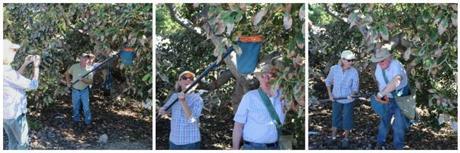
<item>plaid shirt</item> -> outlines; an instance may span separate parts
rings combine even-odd
[[[340,65],[335,65],[330,68],[330,69],[329,73],[325,81],[327,87],[333,85],[332,94],[334,98],[341,97],[346,97],[351,95],[353,91],[358,93],[359,87],[359,77],[358,73],[356,69],[352,67],[351,68],[344,71]],[[344,99],[342,100],[337,100],[337,102],[342,103],[349,103],[353,101],[354,100]]]
[[[198,93],[191,93],[186,95],[186,101],[192,113],[191,119],[187,119],[180,103],[181,102],[177,102],[169,109],[172,113],[171,125],[170,129],[171,129],[169,140],[173,143],[177,145],[184,145],[194,143],[201,141],[199,126],[199,119],[203,106],[203,101]],[[171,97],[166,103],[163,107],[167,107],[178,97],[176,92]]]

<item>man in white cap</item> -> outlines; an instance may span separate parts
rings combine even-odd
[[[403,149],[404,145],[404,140],[405,132],[408,127],[408,120],[403,114],[397,104],[394,96],[405,96],[410,94],[409,88],[408,77],[406,72],[402,64],[397,60],[392,58],[392,56],[389,51],[389,48],[384,48],[379,49],[372,57],[371,61],[377,64],[375,72],[375,77],[378,83],[379,91],[376,96],[371,97],[371,102],[378,102],[384,104],[385,109],[385,113],[380,115],[380,121],[378,129],[379,129],[377,137],[377,149],[385,149],[386,137],[389,131],[389,128],[392,124],[393,134],[393,147],[396,149]],[[392,122],[390,121],[394,115],[394,121]]]
[[[72,88],[72,105],[73,109],[72,114],[73,126],[75,130],[80,131],[82,130],[80,123],[80,107],[83,106],[83,112],[85,127],[85,129],[90,129],[92,120],[89,101],[89,87],[93,82],[93,74],[90,74],[82,78],[82,76],[89,72],[93,68],[90,66],[90,62],[91,54],[83,53],[80,57],[80,62],[72,65],[65,73],[65,79],[69,88]],[[76,81],[78,82],[72,85],[72,82],[74,82]],[[72,80],[70,79],[70,75],[72,75]]]
[[[233,144],[232,149],[240,149],[240,143],[243,139],[243,149],[248,150],[280,150],[279,142],[279,138],[281,135],[281,127],[285,120],[284,101],[281,99],[282,95],[280,90],[276,89],[272,89],[270,81],[274,79],[276,70],[271,64],[265,64],[262,69],[255,73],[256,78],[258,79],[260,84],[259,89],[251,90],[244,95],[234,116],[234,126],[232,138]]]
[[[341,53],[341,57],[337,65],[332,66],[325,81],[329,98],[332,102],[332,140],[335,141],[336,139],[336,134],[338,129],[344,129],[344,138],[341,140],[342,144],[342,148],[347,148],[349,144],[349,134],[353,127],[353,100],[352,95],[358,94],[359,88],[359,78],[358,71],[352,66],[354,61],[356,58],[353,52],[349,50],[346,50]],[[347,97],[343,99],[336,99],[344,97]],[[331,86],[333,86],[332,93],[331,90]]]
[[[3,126],[4,130],[7,134],[8,138],[8,150],[24,150],[28,149],[28,126],[26,117],[27,109],[27,98],[25,90],[34,90],[38,88],[39,80],[39,73],[40,57],[37,55],[28,55],[25,59],[25,61],[18,71],[14,70],[10,65],[13,61],[16,53],[20,46],[16,44],[14,44],[9,40],[4,39],[3,42],[4,49],[3,68],[4,72],[3,85]],[[31,80],[23,76],[24,69],[31,63],[33,63],[33,76]]]

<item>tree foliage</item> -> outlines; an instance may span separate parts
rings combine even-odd
[[[358,60],[355,65],[361,73],[361,90],[368,92],[377,90],[373,72],[375,64],[370,61],[371,55],[379,48],[386,44],[390,44],[393,56],[404,64],[410,79],[410,86],[417,88],[417,107],[423,110],[420,114],[433,122],[435,126],[446,122],[454,122],[450,125],[455,125],[457,118],[457,79],[457,52],[457,4],[312,4],[309,8],[310,29],[309,52],[310,78],[309,95],[311,99],[322,95],[323,91],[316,91],[318,84],[323,84],[321,78],[325,77],[330,66],[336,63],[342,50],[349,49],[357,53]]]
[[[260,34],[264,36],[264,41],[259,62],[266,62],[270,60],[274,60],[279,71],[273,85],[281,88],[288,106],[293,106],[298,113],[290,112],[287,129],[293,133],[297,142],[294,147],[300,149],[304,147],[304,114],[303,110],[304,98],[304,75],[305,71],[304,62],[305,58],[304,51],[304,5],[300,4],[159,4],[156,11],[156,32],[159,36],[155,39],[158,40],[156,53],[157,59],[157,78],[156,82],[157,88],[156,106],[161,106],[166,98],[171,92],[176,81],[178,74],[185,70],[190,70],[199,74],[213,61],[221,57],[226,48],[233,46],[238,54],[242,52],[236,44],[237,38],[242,35],[249,35]],[[198,89],[204,89],[209,92],[204,95],[205,103],[205,108],[223,108],[220,106],[231,106],[235,112],[243,94],[258,85],[252,75],[242,75],[237,72],[235,64],[229,58],[225,58],[223,66],[219,67],[202,80]]]
[[[37,54],[42,56],[42,66],[40,77],[40,84],[39,89],[28,95],[29,103],[34,106],[41,107],[54,103],[58,97],[66,95],[65,90],[65,86],[59,83],[63,78],[63,74],[72,64],[76,63],[75,58],[85,52],[89,52],[98,55],[97,62],[107,58],[112,51],[117,51],[125,47],[130,47],[135,48],[137,55],[132,66],[125,66],[121,64],[116,64],[114,69],[115,73],[120,75],[115,77],[122,80],[120,84],[113,85],[117,88],[123,88],[122,92],[115,94],[122,95],[121,101],[126,102],[130,100],[147,103],[151,103],[152,73],[151,60],[152,62],[152,50],[151,46],[152,42],[152,4],[4,4],[4,38],[10,39],[14,42],[20,43],[22,47],[17,55],[17,59],[14,65],[19,65],[27,54]]]

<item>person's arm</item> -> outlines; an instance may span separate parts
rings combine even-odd
[[[354,72],[357,72],[352,74],[354,74],[353,78],[352,87],[352,92],[350,96],[349,95],[349,99],[353,99],[351,97],[358,94],[359,92],[359,75],[357,71]]]
[[[242,134],[244,126],[244,124],[243,123],[235,122],[234,125],[232,136],[232,149],[235,150],[239,150],[240,148],[240,143],[242,138]]]
[[[181,91],[178,95],[178,99],[180,103],[182,108],[184,111],[184,115],[186,116],[183,116],[190,120],[193,120],[192,115],[192,113],[189,106],[188,105],[185,98],[185,94],[182,92]]]
[[[240,150],[240,143],[242,139],[243,131],[245,123],[247,122],[248,116],[249,102],[250,102],[254,101],[246,94],[245,94],[242,99],[234,116],[233,120],[235,121],[234,123],[234,127],[232,137],[232,149],[238,150],[239,148]]]
[[[93,80],[91,79],[85,78],[83,78],[79,80],[86,84],[92,84],[93,82]]]
[[[201,115],[202,110],[203,106],[203,101],[201,97],[197,94],[194,94],[192,98],[193,98],[193,102],[190,109],[191,111],[191,115],[189,119],[189,123],[198,123],[196,122],[197,120]]]
[[[33,71],[34,71],[32,80],[38,80],[39,78],[39,68],[40,62],[41,60],[39,55],[35,55],[34,58],[33,64],[34,68]]]
[[[24,71],[27,66],[28,65],[34,61],[32,59],[33,55],[28,55],[25,59],[24,63],[22,64],[18,71],[21,75],[24,75]]]
[[[327,89],[327,93],[330,100],[333,101],[333,97],[332,93],[331,86],[333,83],[333,67],[331,67],[329,72],[325,80],[326,87]]]
[[[70,72],[72,68],[72,67],[68,69],[64,74],[67,87],[69,87],[70,88],[72,83],[71,82],[70,76]]]
[[[384,91],[382,91],[377,94],[379,96],[377,97],[382,97],[387,95],[395,90],[396,90],[396,89],[400,84],[402,79],[401,75],[396,75],[386,86],[383,90]]]

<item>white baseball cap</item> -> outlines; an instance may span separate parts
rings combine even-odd
[[[348,50],[344,50],[343,52],[342,50],[341,57],[342,59],[353,60],[351,59],[356,59],[355,55],[352,51]]]

